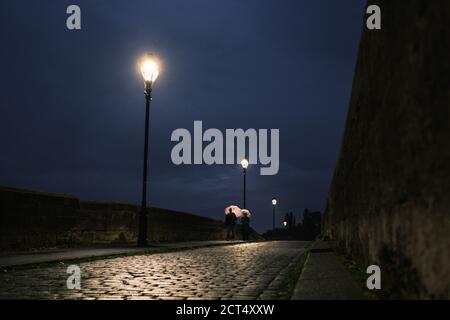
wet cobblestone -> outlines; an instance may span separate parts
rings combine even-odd
[[[276,293],[280,290],[286,275],[305,250],[307,242],[261,242],[217,247],[205,248],[161,254],[131,256],[80,263],[81,275],[81,289],[67,289],[66,282],[69,276],[66,272],[68,265],[61,264],[51,267],[3,272],[0,275],[0,299],[240,299],[269,299],[276,298]]]

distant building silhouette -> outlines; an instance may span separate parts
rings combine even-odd
[[[322,213],[317,211],[313,212],[310,211],[306,208],[304,211],[303,218],[301,226],[301,230],[302,236],[308,239],[313,239],[317,237],[321,232]]]
[[[295,217],[293,213],[294,212],[290,212],[285,215],[285,216],[286,228],[291,228],[296,226],[296,222]]]
[[[296,218],[293,212],[289,212],[285,214],[283,223],[285,221],[284,227],[279,229],[274,230],[270,230],[263,235],[266,239],[277,240],[313,240],[321,234],[321,229],[322,213],[317,211],[311,212],[306,208],[303,213],[302,217],[300,213],[301,219],[301,223],[297,224],[296,222]]]
[[[316,228],[320,228],[322,219],[322,213],[317,211],[315,212],[311,212],[306,208],[304,212],[302,224],[302,226],[312,227]]]

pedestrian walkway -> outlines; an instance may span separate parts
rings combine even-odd
[[[313,245],[306,261],[292,298],[294,300],[358,300],[367,299],[364,294],[362,287],[356,281],[331,248],[327,242],[317,240]]]
[[[159,252],[164,249],[173,250],[179,249],[180,250],[203,247],[213,246],[228,245],[242,243],[242,241],[194,241],[190,242],[168,243],[159,243],[147,248],[126,247],[104,248],[73,248],[46,250],[31,252],[14,252],[0,255],[0,268],[5,268],[44,263],[60,262],[65,261],[81,259],[87,259],[99,257],[105,257],[126,255],[133,254],[142,254],[155,252]]]
[[[80,287],[74,289],[67,286],[69,264],[61,263],[35,268],[19,268],[0,272],[0,299],[105,299],[172,300],[191,299],[214,300],[218,299],[247,300],[268,300],[285,298],[287,284],[291,282],[292,273],[308,246],[308,242],[290,241],[275,241],[273,242],[254,242],[231,245],[218,245],[174,252],[123,256],[110,259],[99,259],[92,261],[82,261],[74,263],[80,270]]]

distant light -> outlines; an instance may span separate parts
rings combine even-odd
[[[141,72],[143,77],[146,82],[151,82],[151,83],[155,82],[158,77],[159,73],[159,66],[157,61],[154,55],[150,53],[151,54],[148,54],[142,59],[140,67]]]
[[[249,164],[248,160],[244,158],[241,162],[242,167],[245,169],[247,168]]]
[[[287,227],[287,223],[288,225],[287,221],[284,221],[283,223],[284,227]]]
[[[277,199],[275,198],[273,198],[272,201],[273,206],[275,206],[277,203]]]

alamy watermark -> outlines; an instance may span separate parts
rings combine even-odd
[[[381,8],[377,5],[371,5],[366,8],[366,13],[368,16],[366,21],[366,25],[367,29],[372,30],[381,30]],[[67,7],[66,12],[69,15],[66,20],[66,27],[70,30],[81,30],[81,10],[80,6],[76,5],[71,5]]]
[[[81,30],[81,8],[77,5],[71,5],[67,7],[66,12],[69,15],[66,20],[66,27],[70,30]]]
[[[381,10],[379,6],[375,5],[369,5],[366,10],[366,14],[371,15],[367,18],[366,23],[366,25],[367,29],[372,30],[380,30],[381,28]]]
[[[66,271],[67,274],[70,274],[66,281],[66,285],[67,289],[72,290],[77,290],[81,289],[81,271],[79,266],[77,265],[69,265]]]
[[[261,164],[260,175],[276,175],[279,170],[279,140],[280,136],[279,129],[261,129],[257,130],[251,128],[244,131],[243,129],[225,129],[225,137],[219,129],[211,128],[203,132],[203,125],[202,121],[194,121],[193,136],[189,130],[182,128],[177,129],[172,132],[171,139],[172,142],[179,142],[172,148],[171,155],[171,159],[174,165],[199,165],[204,164],[209,165],[238,164],[246,157],[250,164]],[[269,151],[269,142],[270,144],[270,154]]]
[[[371,275],[367,278],[366,282],[366,285],[369,290],[381,290],[381,268],[377,265],[372,265],[367,268],[366,273]]]

